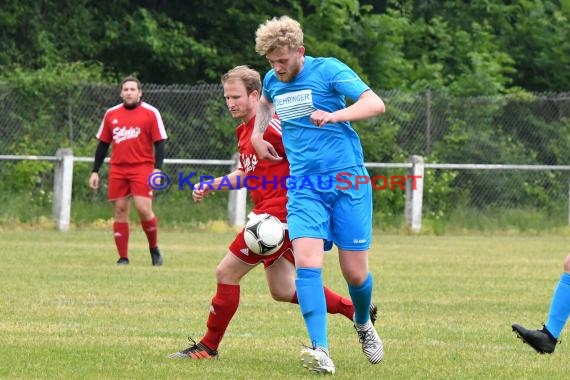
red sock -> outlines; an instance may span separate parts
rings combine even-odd
[[[327,305],[327,312],[331,314],[335,314],[339,313],[343,315],[352,321],[354,316],[354,309],[352,301],[348,298],[343,297],[326,287],[324,287],[324,291]]]
[[[118,253],[121,258],[128,258],[128,253],[129,231],[129,226],[128,222],[114,222],[113,226],[114,238]]]
[[[207,331],[201,342],[209,348],[216,351],[232,318],[236,312],[238,308],[240,296],[240,285],[231,285],[218,283],[216,293],[211,301],[210,311],[207,322]]]
[[[351,300],[347,298],[341,296],[330,289],[324,286],[324,290],[327,308],[327,312],[331,314],[342,314],[352,321],[354,316],[354,308]],[[290,302],[298,305],[297,293],[295,292],[294,296]]]
[[[158,227],[157,219],[156,216],[151,219],[147,221],[141,221],[141,226],[147,237],[148,242],[149,244],[149,248],[153,248],[157,247]]]

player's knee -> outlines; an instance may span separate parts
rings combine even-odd
[[[275,301],[280,302],[289,302],[292,300],[288,299],[281,294],[272,294],[272,297]]]
[[[360,287],[366,280],[368,276],[368,273],[362,273],[359,271],[354,271],[350,272],[347,272],[343,273],[346,281],[349,284],[356,287]]]
[[[128,213],[129,211],[129,205],[128,203],[116,201],[114,205],[114,213],[117,215],[121,215],[121,216]]]
[[[287,292],[285,292],[278,290],[270,289],[270,293],[272,297],[275,301],[282,302],[291,302],[293,295]]]
[[[229,276],[226,270],[220,265],[218,265],[215,270],[215,275],[218,283],[227,283],[225,282]]]
[[[235,274],[222,265],[218,265],[216,268],[215,273],[217,283],[227,284],[231,284],[238,285],[241,279],[241,276]]]
[[[154,218],[154,214],[152,208],[144,207],[143,208],[139,208],[137,209],[140,219],[144,221],[152,220]]]
[[[128,220],[128,209],[120,209],[116,208],[114,211],[114,216],[115,220],[124,221]]]

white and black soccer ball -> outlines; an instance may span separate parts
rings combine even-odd
[[[260,214],[250,219],[245,226],[244,231],[244,239],[249,249],[256,254],[265,256],[270,255],[278,251],[283,244],[285,236],[285,230],[281,221],[277,218],[269,214]]]

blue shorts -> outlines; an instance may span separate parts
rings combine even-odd
[[[319,238],[323,239],[325,244],[325,250],[331,250],[333,241],[340,249],[347,250],[361,251],[370,249],[372,234],[372,189],[369,179],[369,174],[364,166],[356,166],[346,169],[322,174],[300,177],[292,177],[288,182],[287,222],[291,241],[302,237]]]

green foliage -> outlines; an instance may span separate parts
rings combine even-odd
[[[510,81],[509,75],[514,74],[513,61],[508,54],[500,50],[500,42],[493,32],[490,26],[484,23],[473,22],[466,28],[457,27],[451,20],[440,17],[434,17],[428,20],[418,19],[405,31],[408,42],[406,46],[406,55],[414,64],[415,73],[410,72],[411,77],[415,79],[410,82],[409,88],[419,90],[428,88],[435,89],[446,87],[453,93],[459,95],[491,95],[504,92]]]
[[[370,84],[374,88],[388,89],[403,88],[412,88],[417,70],[412,62],[406,58],[404,49],[406,32],[410,26],[409,20],[388,9],[387,14],[372,14],[368,8],[364,8],[361,18],[349,21],[353,32],[347,35],[348,39],[346,45],[359,60],[360,66],[368,79]]]
[[[0,66],[9,72],[18,67],[35,70],[66,62],[100,62],[105,73],[115,81],[126,74],[137,73],[146,83],[181,83],[214,82],[230,67],[246,63],[262,71],[268,68],[264,59],[256,54],[253,47],[255,31],[259,24],[272,17],[287,14],[301,21],[304,27],[308,55],[334,55],[350,65],[375,88],[418,90],[448,88],[457,95],[491,95],[508,91],[511,85],[535,91],[567,91],[570,44],[570,26],[567,2],[528,0],[523,2],[501,3],[485,0],[446,3],[415,0],[359,3],[350,0],[257,2],[249,3],[222,0],[195,7],[193,3],[173,2],[98,1],[99,11],[90,12],[90,0],[38,1],[19,2],[7,0],[0,11],[0,26],[3,30],[0,42]]]
[[[232,119],[227,110],[220,87],[210,86],[205,92],[206,96],[200,98],[202,109],[198,106],[194,109],[196,113],[189,117],[175,109],[175,105],[166,105],[162,113],[165,124],[169,126],[168,156],[179,158],[187,157],[192,158],[199,157],[207,150],[209,159],[216,159],[229,160],[237,150],[237,143],[235,129],[240,121]]]
[[[0,123],[9,127],[2,141],[3,154],[23,154],[30,155],[46,153],[53,156],[59,148],[68,147],[72,141],[71,126],[67,111],[77,106],[76,99],[81,98],[80,94],[85,83],[101,81],[101,69],[99,65],[75,63],[55,63],[38,70],[33,70],[17,67],[8,75],[4,75],[6,96],[12,101],[9,112],[0,115]],[[51,197],[52,187],[44,185],[46,182],[51,184],[53,179],[53,163],[38,161],[23,161],[15,164],[7,164],[0,169],[6,177],[11,179],[9,183],[4,182],[2,186],[12,191],[35,192],[39,182],[43,183],[40,190],[46,194],[42,202]],[[33,202],[38,201],[39,194],[34,192]]]
[[[424,177],[424,193],[422,213],[422,217],[428,220],[448,220],[448,213],[455,205],[462,204],[461,200],[461,189],[454,187],[454,181],[458,175],[458,172],[453,170],[432,170],[425,170]]]
[[[405,188],[403,189],[396,183],[399,179],[394,180],[396,176],[406,176],[405,170],[399,169],[387,169],[369,168],[368,171],[373,184],[373,226],[388,230],[395,228],[399,228],[404,222],[403,214],[405,198]]]
[[[479,77],[493,88],[497,86],[512,85],[535,91],[564,91],[568,89],[568,72],[567,68],[570,63],[570,49],[568,13],[568,6],[564,2],[552,1],[529,0],[516,2],[497,2],[489,0],[475,0],[467,2],[448,2],[408,0],[390,2],[392,6],[412,21],[414,35],[409,46],[416,51],[410,57],[430,57],[429,62],[437,61],[443,64],[442,68],[446,73],[444,77],[463,75]],[[477,81],[457,84],[463,88],[462,94],[473,85],[478,88]],[[434,27],[427,30],[421,26],[425,23]]]
[[[101,42],[99,55],[105,57],[117,80],[126,73],[134,73],[139,76],[141,80],[146,82],[155,81],[156,75],[159,71],[162,82],[170,82],[174,80],[181,80],[180,75],[186,72],[195,65],[198,59],[210,60],[215,59],[217,53],[215,48],[203,45],[187,34],[185,26],[161,13],[156,13],[140,7],[132,14],[125,15],[122,19],[110,20],[106,23],[105,34]],[[124,54],[127,50],[130,54]],[[213,80],[218,78],[207,78]],[[143,66],[139,62],[144,62]]]
[[[570,63],[570,41],[568,37],[570,33],[570,18],[567,11],[562,11],[558,2],[548,1],[529,0],[520,3],[513,16],[514,34],[506,36],[506,43],[510,44],[509,49],[513,58],[517,63],[517,71],[515,75],[515,83],[520,86],[533,91],[547,90],[552,91],[567,91],[570,80],[570,74],[568,70]]]

